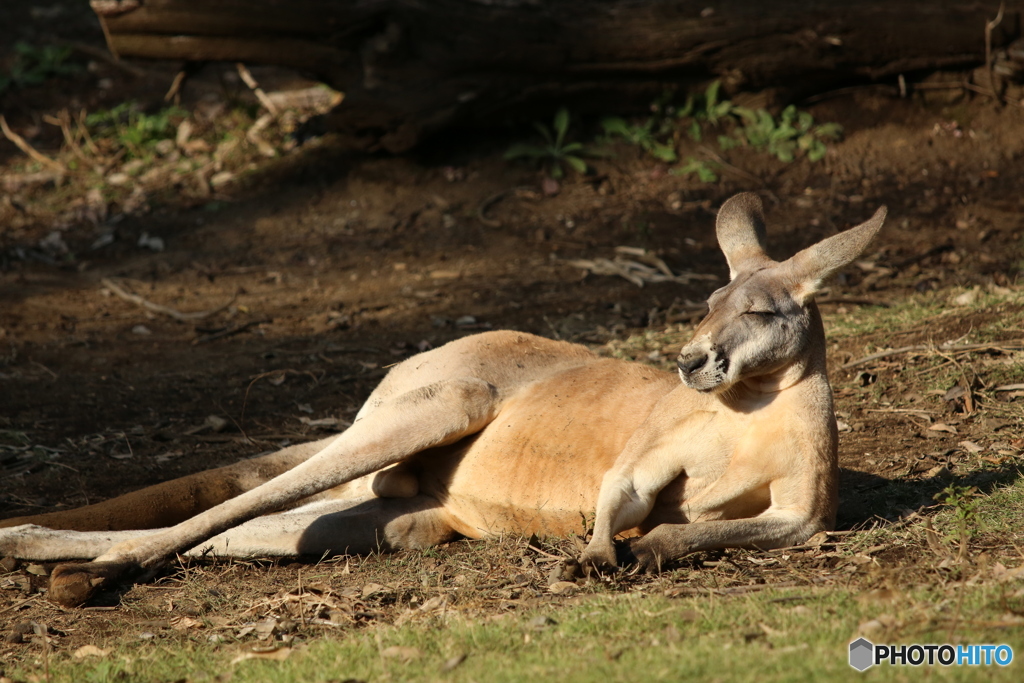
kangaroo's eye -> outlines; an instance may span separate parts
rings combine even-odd
[[[769,318],[775,315],[775,311],[761,310],[751,310],[744,313],[747,315],[757,316],[763,318]]]

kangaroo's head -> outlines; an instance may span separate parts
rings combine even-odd
[[[815,354],[824,358],[824,337],[812,298],[827,278],[858,256],[882,226],[886,213],[885,207],[879,208],[871,219],[860,225],[815,244],[783,262],[772,261],[764,251],[766,233],[761,200],[753,193],[741,193],[725,202],[718,215],[716,229],[719,244],[726,257],[730,271],[730,283],[715,292],[708,299],[709,313],[696,329],[692,340],[682,348],[677,364],[683,384],[703,392],[722,392],[741,381],[763,379],[771,386],[781,388],[799,379]]]

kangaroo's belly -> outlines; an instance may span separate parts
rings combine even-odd
[[[474,538],[503,533],[558,535],[583,531],[592,520],[602,477],[659,400],[679,384],[676,376],[644,366],[609,359],[568,370],[525,387],[506,403],[496,419],[480,433],[452,447],[419,455],[420,490],[441,499],[458,532]]]

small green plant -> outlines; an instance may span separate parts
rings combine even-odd
[[[67,75],[79,71],[77,65],[67,63],[73,51],[70,47],[49,46],[35,47],[23,42],[19,42],[14,45],[15,56],[7,74],[0,74],[0,95],[9,89],[41,84],[53,76]]]
[[[687,175],[696,174],[700,182],[709,183],[717,182],[718,176],[714,169],[716,165],[712,162],[703,160],[690,156],[685,161],[681,166],[671,169],[670,173],[674,175]]]
[[[620,117],[606,117],[601,123],[607,138],[617,137],[641,148],[660,161],[673,162],[678,160],[675,142],[681,127],[694,142],[703,143],[711,129],[723,130],[717,137],[718,145],[723,151],[743,146],[766,152],[784,162],[791,162],[802,153],[812,162],[821,160],[827,152],[826,141],[838,139],[842,128],[836,123],[815,124],[813,116],[791,105],[785,108],[777,118],[765,109],[752,109],[735,105],[729,100],[721,98],[721,83],[715,80],[701,93],[688,95],[681,108],[671,104],[672,92],[665,93],[651,105],[652,116],[642,123],[632,123]],[[690,156],[670,172],[676,175],[696,175],[702,183],[717,182],[720,164]]]
[[[649,118],[644,124],[631,124],[624,119],[617,117],[608,117],[600,121],[607,137],[620,137],[629,143],[640,147],[656,159],[667,162],[675,162],[678,158],[674,145],[658,140],[654,130],[658,123],[658,119],[654,117]]]
[[[168,107],[151,114],[144,113],[137,102],[130,101],[118,105],[112,109],[91,114],[86,117],[86,123],[95,138],[110,140],[118,146],[126,150],[128,157],[144,158],[156,143],[173,136],[178,123],[189,115],[179,107]]]
[[[976,486],[967,487],[951,484],[935,495],[933,499],[941,504],[951,506],[955,527],[954,534],[947,535],[948,540],[958,542],[960,547],[958,559],[963,559],[966,555],[969,542],[977,530],[977,512],[980,494]]]
[[[827,151],[825,140],[838,140],[842,129],[838,123],[815,124],[811,113],[798,111],[794,105],[788,105],[777,119],[764,109],[753,110],[735,106],[731,111],[743,122],[733,130],[732,136],[722,135],[718,138],[719,145],[724,149],[746,144],[756,149],[763,149],[784,162],[792,162],[799,152],[803,152],[811,162],[816,162],[823,158]]]
[[[697,143],[703,140],[703,125],[717,126],[734,114],[735,109],[730,100],[719,100],[720,81],[715,81],[710,84],[702,95],[689,95],[683,106],[675,114],[680,119],[691,119],[686,131]]]
[[[820,161],[827,152],[826,141],[838,139],[842,129],[837,123],[815,124],[812,114],[797,109],[794,105],[787,106],[777,118],[765,109],[752,109],[735,105],[729,100],[720,99],[720,82],[715,81],[701,94],[688,96],[686,102],[676,113],[691,138],[698,143],[703,141],[709,128],[725,129],[717,138],[718,146],[724,150],[745,146],[766,152],[784,162],[792,162],[802,153],[812,162]],[[684,166],[677,169],[680,174],[697,173],[700,178],[718,178],[707,168],[707,163],[689,158]]]
[[[581,174],[587,172],[587,165],[580,156],[593,153],[580,142],[565,142],[570,123],[569,111],[563,107],[555,113],[552,129],[540,122],[535,122],[534,126],[543,138],[546,144],[538,145],[519,143],[511,146],[504,155],[505,160],[527,159],[536,160],[548,165],[548,174],[553,178],[558,179],[564,176],[563,163]]]

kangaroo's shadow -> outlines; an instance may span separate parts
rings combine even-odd
[[[894,521],[907,515],[909,511],[921,512],[925,508],[936,505],[935,495],[950,486],[968,487],[975,486],[982,494],[988,494],[998,487],[1010,484],[1022,477],[1022,472],[1019,463],[1006,463],[995,468],[974,470],[961,474],[946,473],[921,479],[901,478],[890,479],[875,474],[844,468],[840,469],[840,497],[837,521],[837,530],[865,528],[875,521]]]

